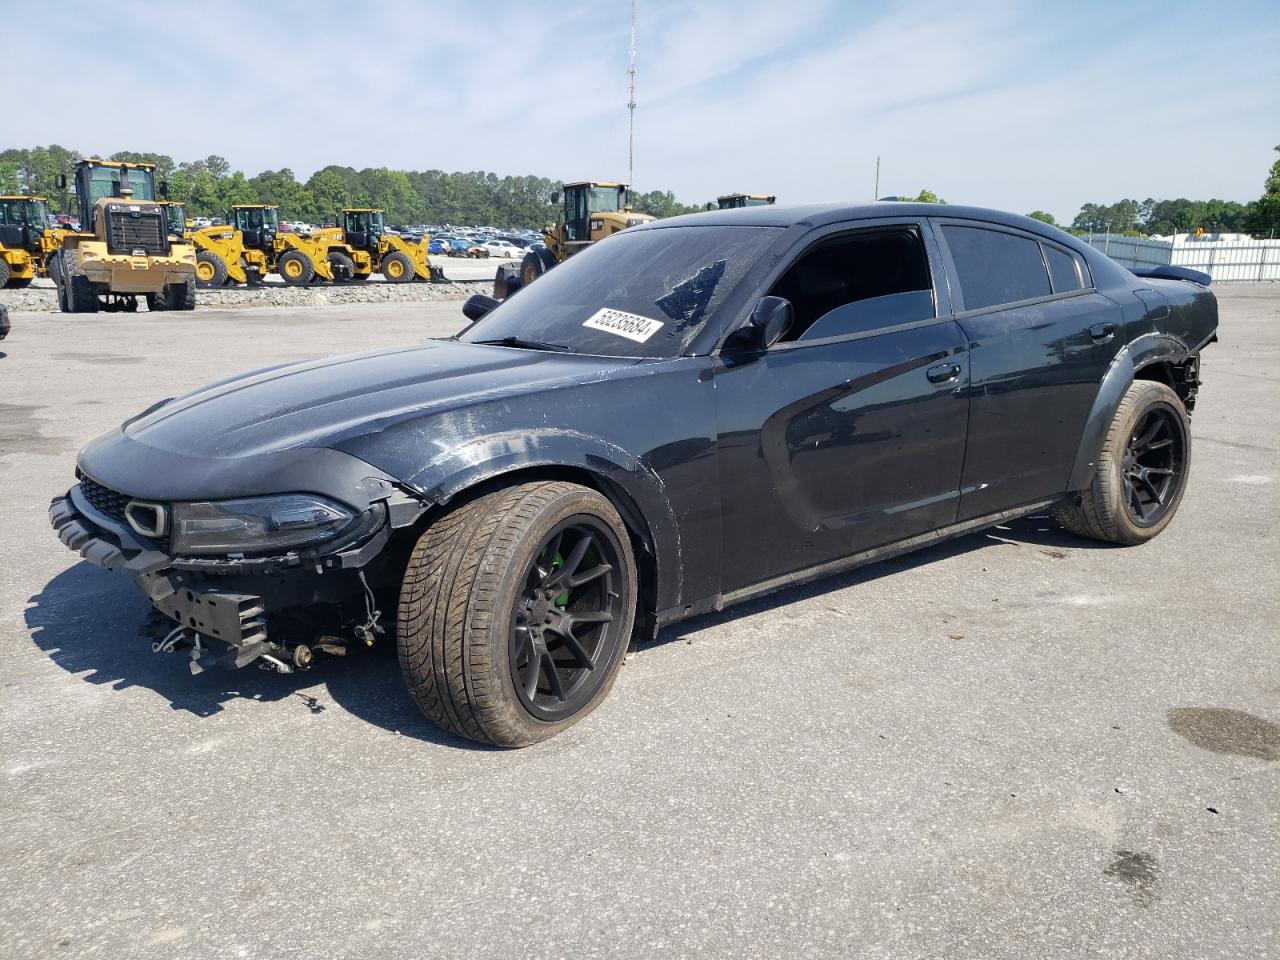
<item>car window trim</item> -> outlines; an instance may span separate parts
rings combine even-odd
[[[789,351],[803,348],[825,346],[920,329],[942,323],[954,322],[955,317],[949,314],[915,321],[910,321],[863,331],[816,339],[779,342],[769,348],[770,353]]]
[[[926,217],[887,216],[840,221],[811,229],[799,235],[777,255],[777,262],[747,294],[736,316],[726,324],[710,352],[711,356],[718,356],[730,335],[746,323],[756,303],[800,258],[820,244],[840,235],[910,225],[918,230],[925,249],[935,307],[935,317],[852,334],[818,340],[781,342],[772,346],[770,350],[817,345],[864,337],[898,329],[953,319],[950,286],[946,279],[938,242]]]
[[[1091,285],[1059,293],[1052,292],[1052,276],[1043,247],[1049,243],[1077,259],[1077,272],[1080,272],[1080,257],[1076,252],[1034,232],[996,222],[976,219],[939,216],[929,218],[936,229],[938,245],[945,263],[949,279],[955,285],[954,315],[957,320],[993,312],[1038,304],[1096,292],[1096,288]],[[943,228],[949,225],[992,230],[1031,240],[1039,244],[1041,259],[1051,291],[1048,295],[970,309],[964,308],[964,291]],[[1085,283],[1085,278],[1080,276],[1081,283]]]

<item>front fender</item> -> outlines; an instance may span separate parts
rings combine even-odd
[[[675,513],[661,477],[650,465],[621,447],[595,436],[564,429],[549,429],[533,433],[517,431],[487,435],[452,447],[401,480],[435,503],[443,505],[467,489],[514,471],[532,468],[575,468],[587,470],[619,487],[631,500],[645,529],[638,531],[650,541],[657,573],[656,594],[659,609],[680,603],[683,589],[683,552]]]
[[[1119,403],[1142,369],[1153,364],[1164,362],[1180,365],[1190,357],[1190,351],[1184,342],[1168,334],[1154,332],[1140,336],[1119,351],[1105,373],[1084,428],[1066,492],[1084,490],[1092,483],[1099,453]]]

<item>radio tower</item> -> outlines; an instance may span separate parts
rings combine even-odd
[[[629,94],[628,104],[629,116],[629,161],[628,182],[629,186],[634,185],[634,119],[636,106],[635,87],[636,65],[635,25],[636,13],[636,0],[631,0],[630,39]]]

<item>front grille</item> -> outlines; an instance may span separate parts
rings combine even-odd
[[[81,491],[87,501],[95,508],[113,519],[126,524],[125,507],[132,498],[103,486],[85,475],[81,475],[80,481]]]
[[[125,508],[133,498],[102,485],[86,475],[77,471],[82,495],[97,510],[125,526],[132,528],[129,524],[125,514]],[[167,550],[169,546],[169,539],[167,535],[153,541],[161,550]]]
[[[138,212],[125,209],[110,209],[107,214],[107,244],[110,253],[129,255],[140,249],[150,256],[164,256],[168,253],[165,218],[156,209],[155,213],[144,211]]]

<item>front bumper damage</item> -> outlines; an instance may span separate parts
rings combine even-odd
[[[337,603],[363,591],[373,598],[363,570],[385,547],[394,526],[408,526],[426,509],[423,503],[398,493],[381,514],[381,523],[358,542],[326,555],[299,553],[263,558],[177,558],[90,503],[77,483],[63,496],[52,499],[49,509],[50,524],[63,544],[89,562],[104,569],[129,576],[157,610],[176,625],[165,640],[152,645],[154,650],[172,650],[179,639],[192,647],[192,673],[216,661],[239,668],[261,659],[284,672],[310,664],[310,648],[270,634],[269,621],[274,613],[325,602]],[[356,637],[370,643],[373,634],[382,632],[373,602],[368,603],[369,622],[355,628]],[[214,640],[226,646],[220,652]]]

